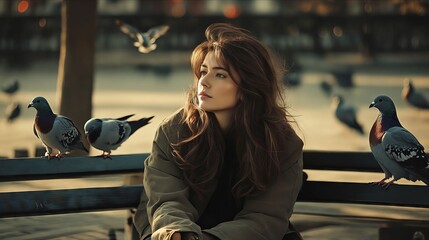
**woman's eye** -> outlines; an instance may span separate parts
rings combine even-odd
[[[220,78],[226,78],[226,76],[222,74],[217,74],[216,76]]]
[[[201,69],[200,74],[201,77],[207,74],[207,72],[202,70]]]

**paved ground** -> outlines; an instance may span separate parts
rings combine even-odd
[[[396,208],[378,209],[372,206],[356,206],[332,205],[324,206],[318,205],[298,204],[296,211],[292,218],[292,222],[306,240],[331,240],[344,239],[375,240],[401,229],[401,234],[407,234],[405,238],[394,238],[399,239],[413,239],[414,232],[420,232],[429,237],[429,219],[424,220],[428,213],[416,213],[415,209],[402,209]],[[17,240],[43,240],[47,239],[66,240],[109,239],[125,240],[124,227],[126,220],[126,211],[120,211],[57,215],[0,219],[0,239]],[[316,211],[311,214],[307,213],[310,208]],[[371,215],[361,213],[369,210],[371,210]],[[344,215],[348,210],[351,214],[354,210],[354,215]]]
[[[60,215],[43,216],[0,219],[0,239],[19,240],[54,239],[71,240],[102,239],[116,239],[124,239],[124,231],[123,231],[125,220],[125,211],[114,211],[116,212],[96,213],[68,214]]]

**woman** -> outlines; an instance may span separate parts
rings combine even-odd
[[[136,227],[143,239],[181,240],[196,239],[246,240],[255,239],[280,240],[286,233],[292,210],[302,183],[302,142],[292,129],[282,96],[283,91],[280,76],[276,71],[277,67],[267,49],[263,44],[245,30],[226,24],[219,23],[210,25],[205,32],[207,40],[196,47],[192,53],[191,62],[195,78],[193,86],[189,92],[185,106],[161,124],[156,134],[151,155],[145,162],[144,179],[144,192],[134,219]]]

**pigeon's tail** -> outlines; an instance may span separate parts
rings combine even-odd
[[[130,136],[136,131],[140,128],[150,123],[150,120],[155,116],[150,116],[152,117],[144,118],[139,119],[141,120],[132,121],[128,121],[131,127],[131,131]]]
[[[424,182],[428,187],[429,185],[429,169],[424,169],[416,171],[416,175],[418,176],[420,180]]]
[[[363,135],[365,134],[363,128],[361,124],[360,124],[356,121],[355,121],[349,126],[354,129],[358,132]]]
[[[414,102],[412,102],[410,103],[414,105],[418,108],[425,109],[429,109],[429,101],[421,95],[420,96],[415,98]]]
[[[428,187],[429,185],[429,169],[426,168],[422,169],[412,169],[406,168],[407,171],[411,174],[415,176],[420,180],[426,184]]]
[[[360,124],[357,124],[355,128],[360,134],[364,135],[365,134],[363,128]]]

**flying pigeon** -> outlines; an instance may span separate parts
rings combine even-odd
[[[148,53],[156,49],[157,45],[155,43],[157,39],[165,34],[169,29],[169,25],[161,25],[150,28],[147,32],[141,32],[136,28],[117,19],[116,24],[120,27],[120,31],[126,34],[134,40],[134,46],[138,48],[139,52],[144,53]]]
[[[429,109],[429,100],[420,92],[416,90],[411,80],[412,79],[405,79],[402,91],[402,97],[406,102],[415,107],[419,109]]]
[[[364,134],[363,128],[361,124],[357,122],[357,110],[352,106],[346,103],[345,103],[344,99],[341,95],[337,95],[333,97],[332,104],[334,108],[335,106],[335,116],[340,122],[362,134]]]
[[[115,150],[131,136],[135,132],[140,128],[151,122],[149,122],[154,116],[133,121],[128,121],[126,120],[135,114],[131,114],[120,118],[115,119],[111,118],[93,118],[87,121],[84,126],[85,134],[90,144],[95,148],[104,152],[98,156],[105,158],[110,158],[111,151]]]
[[[34,122],[33,129],[35,134],[42,142],[46,150],[45,157],[49,159],[53,157],[52,153],[54,149],[59,151],[54,156],[59,159],[63,156],[63,153],[68,153],[73,150],[81,150],[89,152],[87,148],[83,144],[80,139],[81,135],[79,131],[71,120],[65,116],[54,114],[49,104],[45,98],[41,97],[37,97],[32,100],[28,106],[28,108],[32,107],[37,110]]]
[[[21,112],[21,108],[19,103],[15,102],[14,102],[10,104],[9,104],[7,108],[6,109],[5,114],[8,122],[12,122],[13,121],[19,116]]]
[[[428,157],[424,151],[424,147],[419,142],[416,137],[402,126],[398,119],[394,102],[387,96],[382,95],[375,98],[373,102],[369,106],[369,108],[376,107],[380,112],[369,134],[369,142],[371,150],[375,158],[381,167],[385,174],[384,178],[378,182],[373,183],[387,188],[398,179],[404,178],[413,182],[420,180],[429,186],[429,161]],[[385,181],[393,176],[392,181],[386,182]]]
[[[2,92],[6,93],[6,94],[11,96],[12,95],[16,93],[19,89],[19,82],[16,78],[15,81],[12,83],[2,88]]]

